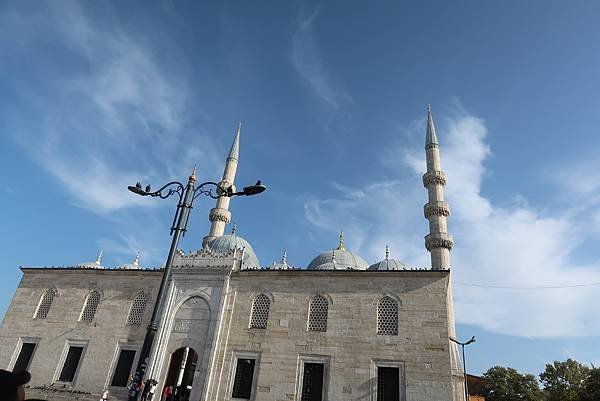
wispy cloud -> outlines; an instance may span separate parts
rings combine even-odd
[[[341,88],[335,87],[329,74],[323,64],[317,43],[314,33],[314,25],[320,12],[320,8],[315,8],[312,13],[307,17],[305,13],[301,13],[298,22],[298,26],[292,38],[292,50],[290,55],[290,59],[293,66],[298,73],[318,97],[335,109],[340,108],[343,104],[351,101],[351,97]]]
[[[581,244],[586,232],[585,216],[591,209],[576,208],[551,211],[535,207],[522,200],[508,207],[501,207],[481,194],[481,185],[486,176],[485,160],[491,153],[486,141],[488,133],[484,121],[457,107],[440,126],[439,135],[442,141],[442,165],[448,176],[447,199],[453,209],[448,228],[455,238],[456,244],[452,253],[453,279],[458,282],[489,284],[509,286],[548,286],[600,282],[600,268],[573,263],[575,251]],[[364,191],[344,191],[340,196],[324,199],[316,197],[307,200],[305,205],[306,217],[314,225],[333,230],[351,225],[348,242],[373,262],[382,258],[384,244],[390,243],[395,257],[415,266],[427,265],[429,257],[423,246],[423,237],[427,232],[427,226],[422,214],[422,206],[426,201],[426,192],[419,179],[425,168],[423,151],[420,146],[403,154],[410,173],[399,180],[395,177],[389,181],[372,184]],[[543,290],[508,290],[472,287],[456,285],[454,289],[457,318],[459,322],[477,325],[492,331],[518,336],[537,337],[600,335],[600,321],[594,317],[600,312],[597,302],[597,287],[584,287]],[[423,124],[413,135],[423,137]]]
[[[185,76],[169,69],[148,44],[131,35],[115,20],[108,24],[88,17],[78,2],[39,3],[45,18],[30,12],[20,12],[18,7],[6,7],[1,18],[14,29],[13,35],[20,38],[19,56],[23,65],[30,65],[30,59],[39,60],[44,52],[62,52],[69,66],[34,65],[30,82],[17,80],[14,84],[18,99],[36,117],[27,122],[13,116],[13,136],[30,153],[32,158],[57,179],[70,193],[76,205],[104,214],[132,205],[150,205],[125,192],[124,188],[139,179],[158,181],[185,175],[194,164],[201,162],[201,168],[212,171],[216,163],[213,143],[202,131],[202,107],[194,101],[192,113],[191,96]],[[193,136],[185,132],[192,123],[200,132]],[[10,44],[0,41],[0,46],[15,53]],[[28,27],[37,26],[35,33]]]

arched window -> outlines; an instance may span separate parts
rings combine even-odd
[[[49,289],[44,292],[41,298],[37,309],[34,315],[34,319],[46,319],[49,312],[50,308],[57,293],[55,289]]]
[[[398,305],[396,301],[389,296],[385,296],[379,300],[377,308],[377,335],[398,335]]]
[[[255,297],[252,306],[249,328],[267,329],[268,318],[270,306],[270,299],[264,294],[260,294]]]
[[[149,299],[148,295],[144,291],[140,291],[135,297],[130,308],[130,309],[127,321],[127,325],[141,325],[146,306]]]
[[[100,293],[97,291],[92,291],[88,296],[86,300],[85,304],[80,317],[80,321],[91,322],[93,319],[100,301],[101,297]]]
[[[328,307],[329,304],[328,299],[322,296],[318,295],[312,298],[309,305],[308,326],[308,331],[327,331]]]

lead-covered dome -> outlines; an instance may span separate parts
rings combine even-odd
[[[406,264],[398,260],[392,259],[389,258],[389,248],[390,247],[386,246],[386,254],[385,259],[374,264],[367,269],[371,271],[375,270],[379,271],[392,270],[407,270],[410,268]]]
[[[226,254],[231,253],[235,248],[239,251],[243,251],[242,266],[243,269],[259,269],[261,265],[251,245],[243,238],[236,234],[235,225],[232,234],[224,235],[212,239],[207,242],[206,246],[213,254]]]
[[[343,240],[343,232],[340,235],[340,241],[338,247],[335,249],[321,253],[311,261],[307,268],[309,270],[366,270],[369,265],[363,258],[345,248]]]

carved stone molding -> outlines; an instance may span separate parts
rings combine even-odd
[[[430,202],[424,205],[424,212],[425,218],[429,219],[430,217],[435,216],[439,216],[448,217],[450,214],[450,210],[449,206],[446,202],[442,201],[433,201],[435,202]]]
[[[205,320],[199,319],[175,319],[172,330],[173,333],[187,333],[195,331],[200,331],[205,324]]]
[[[225,209],[217,208],[212,208],[209,214],[209,218],[210,222],[221,221],[219,222],[229,223],[231,218],[231,212]]]
[[[431,185],[435,184],[440,185],[446,185],[446,177],[444,172],[436,170],[437,171],[430,171],[426,172],[423,176],[423,183],[426,188],[427,188]]]
[[[445,248],[451,250],[453,246],[453,240],[452,236],[446,233],[435,233],[425,236],[425,245],[428,251],[431,251],[436,248]]]

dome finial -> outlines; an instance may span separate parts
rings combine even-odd
[[[388,260],[389,258],[389,245],[386,245],[385,256],[385,260]]]
[[[101,250],[95,263],[97,265],[101,265],[101,260],[103,252],[103,250]]]
[[[137,267],[138,266],[139,266],[140,253],[139,249],[136,254],[136,256],[132,264],[132,265]]]
[[[335,248],[332,252],[332,258],[331,263],[334,264],[336,263],[335,254]]]
[[[344,230],[340,231],[339,240],[339,244],[337,248],[337,250],[345,250],[344,240],[344,236],[343,231]]]
[[[232,230],[231,234],[233,235],[236,234],[237,228],[237,224],[235,221],[232,228]]]
[[[283,253],[281,261],[282,264],[287,264],[287,248],[285,248]]]

